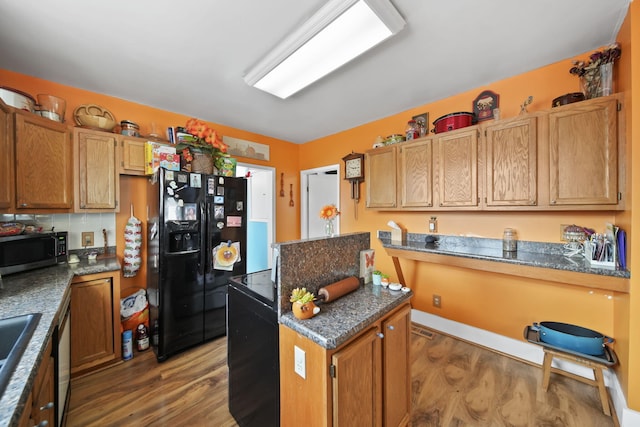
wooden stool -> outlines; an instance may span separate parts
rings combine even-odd
[[[589,385],[597,386],[598,388],[604,414],[611,416],[611,412],[606,388],[604,383],[603,370],[606,366],[606,364],[586,359],[579,356],[544,347],[543,374],[543,391],[547,391],[551,372],[566,376]],[[595,380],[588,379],[562,370],[551,366],[554,357],[572,362],[591,368],[593,371]]]

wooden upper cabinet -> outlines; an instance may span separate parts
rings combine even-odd
[[[120,144],[120,150],[121,156],[119,173],[127,175],[145,175],[145,150],[146,140],[141,139],[121,137]]]
[[[15,185],[16,209],[51,209],[70,210],[73,206],[73,161],[71,137],[69,128],[65,125],[30,113],[16,110],[15,115]]]
[[[494,122],[485,128],[486,143],[486,181],[485,206],[535,206],[537,202],[537,117],[528,115],[505,121]]]
[[[7,209],[13,207],[14,181],[14,176],[13,131],[13,118],[11,110],[0,99],[0,149],[3,154],[0,161],[0,180],[2,180],[0,187],[0,209]]]
[[[432,139],[404,143],[399,145],[399,176],[401,192],[401,198],[400,203],[401,207],[433,207],[433,197],[432,182],[433,178],[432,169]]]
[[[438,173],[437,180],[440,207],[478,207],[478,128],[474,127],[439,134],[436,140],[438,149],[437,160],[437,169]]]
[[[614,205],[618,204],[618,97],[603,97],[555,108],[549,112],[549,202],[550,206]]]
[[[81,212],[116,211],[118,207],[119,187],[119,177],[117,163],[118,159],[116,135],[111,133],[75,128],[74,133],[74,155],[76,159],[75,180],[76,197],[75,210]]]
[[[391,146],[370,150],[365,153],[365,172],[366,208],[393,208],[397,207],[396,197],[397,191],[396,163],[397,161],[397,147],[394,145]]]

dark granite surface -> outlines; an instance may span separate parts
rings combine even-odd
[[[281,315],[292,310],[289,298],[294,288],[303,287],[317,295],[317,291],[321,287],[338,281],[350,276],[359,277],[360,251],[370,248],[370,232],[345,234],[333,237],[300,240],[273,244],[274,249],[278,254],[277,267],[277,278],[279,303],[278,314]]]
[[[63,302],[70,292],[70,284],[74,275],[90,274],[121,270],[116,257],[91,261],[83,260],[77,264],[64,264],[2,277],[3,287],[0,291],[0,318],[12,317],[32,313],[43,313],[26,349],[19,362],[4,392],[0,398],[0,427],[14,425],[23,411],[23,407],[28,397],[38,367],[43,357],[45,345],[52,336],[56,322],[61,314]]]
[[[357,290],[329,303],[319,305],[321,311],[311,319],[302,320],[298,319],[290,311],[280,316],[280,323],[292,329],[327,349],[335,349],[380,318],[410,298],[414,292],[391,291],[380,286],[374,286],[370,283],[362,286]]]
[[[502,253],[502,240],[498,239],[437,235],[432,235],[438,239],[435,243],[426,243],[427,234],[408,233],[404,242],[391,242],[391,232],[378,231],[378,237],[384,247],[483,260],[546,268],[622,278],[631,278],[628,270],[602,268],[593,268],[587,260],[581,256],[567,257],[563,255],[564,247],[563,243],[553,243],[518,241],[517,251],[513,253]]]

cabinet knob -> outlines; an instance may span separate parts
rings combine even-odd
[[[393,330],[396,328],[392,325],[389,325],[388,328],[389,330]]]
[[[21,203],[21,205],[19,206],[23,207],[27,207],[28,206],[27,203]]]
[[[52,402],[48,402],[47,404],[41,407],[40,406],[40,411],[42,411],[50,409],[54,407],[54,403]]]
[[[556,204],[556,200],[551,200],[550,203],[552,204]]]
[[[384,337],[384,334],[380,332],[379,331],[376,335],[381,339],[385,338]]]
[[[530,205],[536,205],[536,201],[535,200],[531,200],[530,203]]]
[[[42,421],[35,426],[37,427],[45,427],[49,425],[48,420],[44,420]]]

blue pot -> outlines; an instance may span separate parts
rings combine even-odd
[[[607,337],[602,334],[592,330],[578,326],[559,322],[541,322],[539,324],[534,322],[534,328],[539,330],[540,340],[554,346],[590,355],[600,356],[604,354],[604,345],[614,342],[613,338]]]

